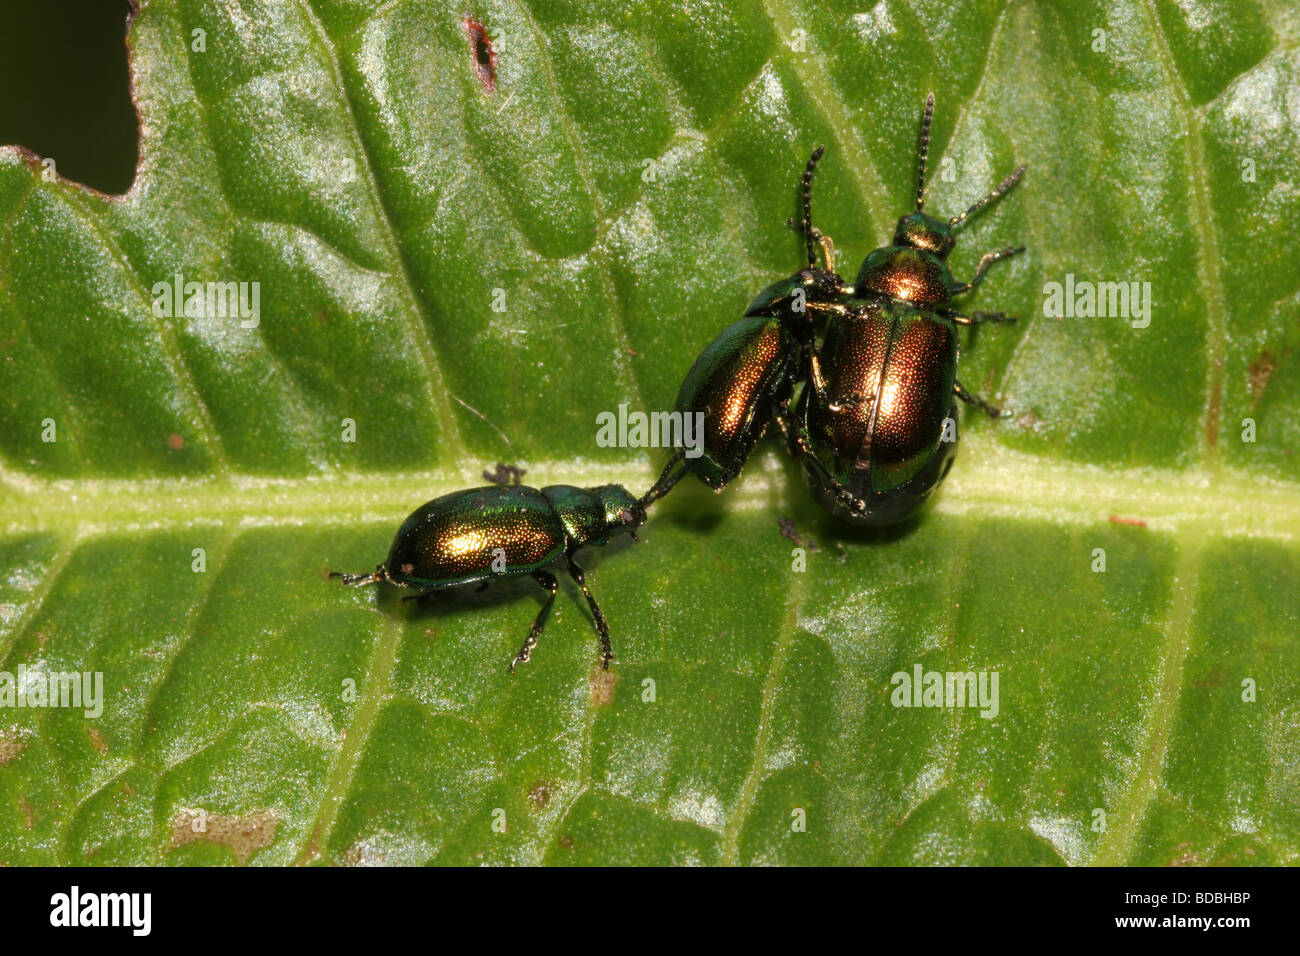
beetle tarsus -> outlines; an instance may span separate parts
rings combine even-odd
[[[513,673],[517,664],[530,661],[532,650],[537,644],[544,627],[558,590],[558,580],[547,571],[539,570],[533,572],[533,577],[550,594],[539,611],[520,650],[510,662],[509,671]]]
[[[378,565],[373,573],[355,573],[329,572],[329,578],[334,579],[341,579],[343,584],[350,587],[358,587],[387,580],[386,572],[383,565]]]
[[[958,381],[954,381],[953,393],[965,403],[979,407],[992,417],[997,418],[1002,415],[1001,409],[991,404],[982,398],[966,390]]]
[[[941,314],[958,325],[972,326],[988,322],[999,323],[1013,323],[1018,321],[1017,316],[1008,316],[1001,312],[974,311],[968,315],[952,311],[944,310]]]

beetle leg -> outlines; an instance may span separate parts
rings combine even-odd
[[[527,471],[515,465],[498,462],[494,472],[483,471],[482,474],[484,479],[494,484],[505,486],[517,486],[521,484],[521,478]]]
[[[867,503],[853,494],[850,490],[828,473],[812,452],[805,426],[792,422],[787,404],[782,403],[774,411],[774,415],[782,431],[791,454],[806,464],[810,463],[817,474],[820,481],[829,489],[834,492],[838,501],[855,514],[860,514],[866,511]]]
[[[835,494],[837,500],[855,515],[860,515],[868,509],[867,502],[858,497],[828,472],[812,452],[805,427],[790,420],[789,406],[782,402],[774,411],[774,415],[783,433],[791,454],[806,464],[810,463],[818,478],[827,488]]]
[[[835,494],[837,501],[855,515],[862,515],[868,508],[867,502],[853,494],[850,490],[830,474],[813,453],[809,442],[806,428],[803,424],[792,422],[787,401],[777,405],[774,410],[774,416],[781,429],[791,454],[813,468],[822,484]],[[854,395],[850,400],[851,404],[861,401],[861,396]]]
[[[530,659],[532,650],[536,645],[545,625],[551,607],[555,599],[558,588],[558,583],[554,575],[542,570],[533,571],[533,576],[543,588],[549,591],[549,596],[535,618],[529,633],[523,645],[509,666],[509,670],[513,673],[518,663],[527,663]]]
[[[958,325],[972,326],[987,322],[1004,323],[1012,323],[1019,320],[1014,316],[1008,316],[1001,312],[995,312],[977,311],[967,315],[952,311],[945,311],[938,313]]]
[[[637,501],[642,510],[666,495],[687,473],[689,469],[682,464],[685,457],[685,449],[674,454],[669,460],[654,485]]]
[[[994,262],[1008,258],[1018,253],[1025,251],[1025,247],[1008,247],[984,255],[978,264],[974,277],[968,282],[959,284],[953,289],[951,294],[955,296],[969,291],[981,282],[989,268]]]
[[[992,405],[980,397],[969,392],[963,387],[959,381],[954,380],[953,393],[964,402],[977,406],[994,418],[998,417],[1002,414],[1000,409]]]
[[[836,478],[830,474],[822,464],[807,448],[806,443],[803,447],[806,453],[805,464],[810,463],[813,470],[816,474],[818,481],[829,491],[834,493],[837,501],[854,515],[860,515],[866,512],[868,508],[867,502],[854,494]]]
[[[827,399],[827,387],[821,365],[820,358],[815,346],[808,346],[807,351],[807,358],[809,386],[813,388],[818,400],[824,404],[830,404]]]
[[[829,272],[835,272],[835,263],[836,255],[833,240],[828,236],[819,232],[817,240],[821,246],[826,269]]]
[[[803,427],[794,423],[789,406],[789,397],[782,401],[775,403],[773,409],[773,417],[776,421],[780,429],[788,451],[794,458],[799,458],[810,452]]]
[[[854,408],[865,403],[873,397],[861,392],[853,392],[844,398],[827,404],[828,410],[835,412],[839,412]]]
[[[826,271],[831,272],[835,271],[836,252],[832,238],[821,232],[815,225],[811,231],[812,238],[821,248]],[[792,218],[787,219],[787,225],[802,233],[806,231],[803,221]]]
[[[836,253],[832,238],[813,227],[812,232],[814,241],[818,243],[821,248],[826,271],[831,273],[835,272]]]
[[[856,392],[845,399],[831,398],[822,370],[819,356],[815,348],[810,346],[808,350],[808,387],[812,388],[819,402],[831,413],[838,414],[861,403],[866,398]]]
[[[607,670],[610,662],[613,658],[612,647],[607,622],[585,582],[584,572],[576,563],[570,553],[566,552],[565,559],[571,576],[581,589],[587,601],[592,612],[601,647],[602,668]]]

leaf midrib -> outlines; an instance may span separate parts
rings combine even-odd
[[[54,533],[83,539],[209,524],[241,528],[395,522],[426,501],[466,485],[461,470],[445,469],[416,472],[346,472],[290,478],[247,475],[193,479],[43,479],[0,469],[0,534]],[[958,466],[948,478],[927,521],[955,514],[1075,524],[1107,523],[1118,518],[1143,521],[1149,530],[1174,534],[1191,523],[1207,535],[1292,541],[1300,538],[1300,483],[1272,479],[1229,468],[1176,470],[1147,467],[1119,467],[1043,459],[998,446],[994,441],[976,437],[962,440]],[[658,460],[647,463],[521,462],[530,474],[583,487],[616,482],[637,491],[653,482]],[[755,461],[719,501],[718,508],[747,511],[770,508],[787,481],[783,472],[770,473]]]

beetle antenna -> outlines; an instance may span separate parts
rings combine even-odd
[[[819,146],[812,153],[807,163],[802,179],[803,222],[809,268],[814,270],[816,259],[814,250],[816,239],[816,234],[813,230],[811,216],[811,184],[815,169],[824,151],[824,147]]]
[[[1006,193],[1017,183],[1027,169],[1027,165],[1022,164],[996,187],[964,212],[957,216],[952,217],[949,221],[950,228],[956,228],[962,225],[968,218]]]
[[[673,468],[682,463],[685,456],[685,450],[680,450],[670,458],[658,479],[648,492],[638,500],[638,504],[643,510],[666,495],[687,473],[687,468],[683,466],[673,473]]]
[[[934,95],[931,91],[927,96],[923,115],[919,154],[918,179],[915,212],[922,212],[924,205],[925,174],[927,161],[931,125],[935,101]]]

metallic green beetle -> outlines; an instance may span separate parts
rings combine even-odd
[[[948,305],[953,298],[976,287],[992,263],[1024,251],[1024,247],[1006,248],[984,255],[969,283],[955,280],[945,259],[955,244],[954,233],[970,216],[1006,193],[1025,173],[1023,164],[967,211],[944,222],[923,213],[926,159],[935,97],[929,95],[923,116],[915,210],[900,219],[891,245],[873,251],[863,263],[852,290],[830,320],[820,353],[826,382],[824,390],[804,390],[796,410],[794,451],[800,455],[813,494],[830,513],[853,523],[885,526],[914,514],[948,473],[957,444],[955,397],[998,417],[1000,410],[967,391],[956,378],[958,362],[957,325],[1016,321],[1000,312],[959,313]]]
[[[352,587],[385,581],[403,587],[423,589],[424,594],[512,576],[530,574],[549,594],[522,647],[510,663],[510,670],[529,660],[543,630],[559,586],[547,567],[562,560],[590,606],[600,643],[602,663],[606,670],[613,656],[608,625],[573,556],[581,547],[602,545],[621,532],[631,533],[646,520],[645,506],[652,498],[637,499],[621,485],[607,485],[589,489],[554,484],[540,489],[519,485],[496,485],[453,492],[430,501],[409,515],[398,529],[386,561],[367,574],[330,573]]]
[[[847,290],[841,278],[831,268],[817,269],[813,244],[822,238],[811,223],[811,180],[823,149],[815,149],[803,172],[803,228],[807,244],[808,268],[767,287],[752,300],[743,317],[723,330],[696,359],[680,387],[674,410],[683,416],[702,414],[704,427],[701,454],[693,458],[681,450],[669,460],[653,491],[665,495],[688,471],[718,492],[737,476],[774,416],[783,421],[794,384],[806,379],[813,390],[825,389],[814,340],[818,325],[837,310]]]

